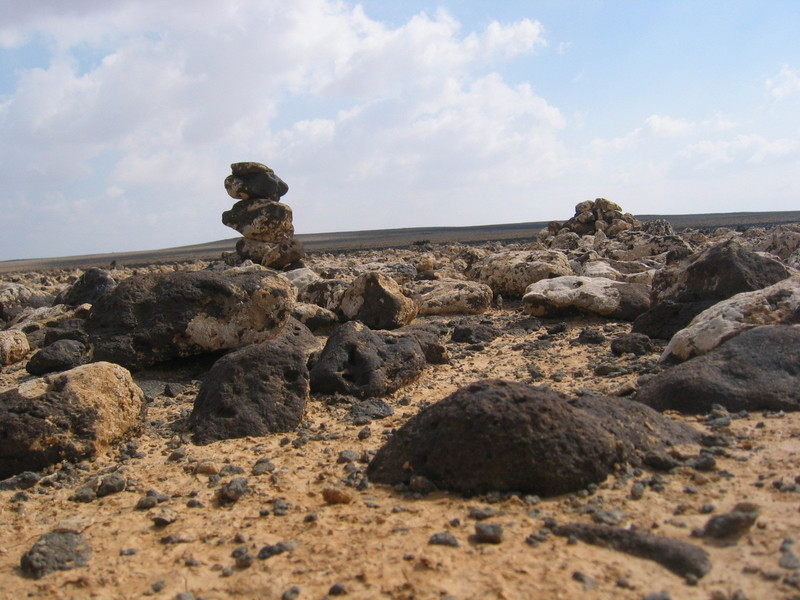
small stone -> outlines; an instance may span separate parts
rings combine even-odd
[[[272,472],[277,468],[268,458],[259,458],[256,462],[251,471],[252,475],[257,476]]]
[[[707,537],[717,538],[717,539],[740,536],[749,530],[758,518],[759,512],[757,505],[747,502],[736,504],[733,511],[720,515],[712,517],[705,525],[703,529],[703,535]]]
[[[496,515],[498,511],[492,507],[486,507],[482,508],[472,508],[469,513],[468,517],[476,520],[481,521],[492,517]]]
[[[123,549],[119,551],[120,556],[131,556],[136,555],[139,551],[139,549],[135,548],[129,548],[127,549]]]
[[[230,482],[220,488],[218,495],[219,501],[222,503],[232,503],[238,501],[248,490],[248,482],[247,478],[242,477],[232,478]]]
[[[583,589],[586,591],[593,589],[597,584],[596,580],[592,577],[580,571],[576,571],[572,573],[572,579],[579,582],[583,584]]]
[[[337,582],[330,587],[328,593],[329,595],[334,596],[347,595],[347,590],[344,584]]]
[[[438,545],[454,547],[458,547],[459,543],[457,539],[449,532],[439,532],[441,533],[436,533],[431,536],[428,541],[428,545]]]
[[[336,462],[339,464],[343,464],[358,461],[358,454],[352,450],[347,449],[340,452]]]
[[[665,591],[661,591],[663,592],[654,593],[646,595],[642,600],[671,600],[671,597],[669,593]]]
[[[159,581],[154,582],[151,586],[152,591],[156,592],[160,592],[165,586],[166,585],[164,581],[163,580],[159,580]]]
[[[97,499],[96,491],[92,488],[87,486],[79,489],[71,498],[74,502],[85,503],[89,503]]]
[[[167,461],[172,462],[176,462],[181,460],[185,458],[187,454],[187,447],[180,447],[176,449],[168,456]]]
[[[150,517],[154,524],[158,527],[164,527],[175,522],[178,518],[177,514],[172,508],[165,507],[154,513]]]
[[[791,550],[787,550],[782,553],[779,562],[779,567],[789,570],[796,570],[800,569],[800,560]]]
[[[51,532],[41,536],[30,549],[22,557],[20,561],[20,568],[24,574],[38,579],[54,571],[67,570],[87,565],[91,555],[91,549],[80,535],[73,533],[65,533]]]
[[[365,426],[358,432],[357,436],[359,440],[364,440],[370,437],[371,435],[371,430],[369,426]]]
[[[153,496],[143,496],[139,498],[135,507],[138,510],[146,510],[154,507],[158,504],[158,500]]]
[[[483,543],[500,544],[503,540],[503,529],[499,524],[483,523],[477,523],[475,526],[475,541],[479,543]]]
[[[214,461],[208,460],[203,460],[197,463],[194,470],[196,474],[214,475],[220,473],[220,468]]]
[[[125,489],[127,482],[125,477],[117,473],[114,473],[102,478],[96,492],[97,497],[103,497],[112,494],[121,492]]]
[[[322,493],[324,501],[329,504],[348,504],[352,502],[354,497],[342,489],[329,487],[324,489]]]
[[[265,560],[277,555],[293,550],[294,546],[290,543],[286,542],[279,542],[276,544],[263,546],[257,555],[260,560]]]
[[[281,600],[296,600],[300,595],[301,589],[297,586],[293,586],[288,589],[284,591],[281,597]]]
[[[253,564],[254,560],[254,556],[249,553],[245,553],[235,558],[235,564],[236,568],[241,569],[245,569],[249,567]]]

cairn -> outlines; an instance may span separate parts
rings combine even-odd
[[[576,205],[574,216],[565,222],[553,221],[548,224],[548,231],[551,235],[555,235],[562,231],[570,231],[582,236],[593,234],[602,230],[608,238],[614,237],[618,234],[629,229],[641,226],[640,222],[629,213],[623,213],[621,207],[615,203],[603,198],[599,198],[593,201],[585,201]]]
[[[304,256],[303,244],[294,238],[292,208],[278,200],[288,192],[288,185],[268,167],[256,162],[240,162],[231,164],[232,173],[224,180],[225,189],[231,197],[238,200],[229,210],[222,213],[222,223],[245,236],[237,242],[235,252],[226,253],[222,256],[229,264],[238,264],[248,259],[267,267],[281,269],[299,262]]]

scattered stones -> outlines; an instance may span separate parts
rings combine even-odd
[[[66,532],[66,533],[51,532],[41,536],[32,547],[22,557],[20,561],[21,570],[25,575],[38,579],[52,572],[69,570],[87,565],[91,556],[91,549],[82,537],[78,534]]]
[[[548,230],[558,238],[563,238],[566,233],[572,233],[582,236],[601,231],[609,238],[614,237],[623,231],[642,225],[631,214],[622,212],[622,208],[615,203],[603,198],[599,198],[593,201],[584,201],[576,205],[574,216],[563,223],[553,221],[548,226]]]

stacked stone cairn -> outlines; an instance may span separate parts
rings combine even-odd
[[[585,201],[576,205],[574,216],[565,222],[553,221],[548,224],[548,232],[553,235],[563,231],[570,231],[580,235],[588,235],[603,231],[607,237],[612,238],[623,231],[641,226],[640,222],[629,213],[623,213],[621,207],[615,203],[603,198],[599,198],[593,201]]]
[[[225,189],[231,197],[238,200],[229,210],[222,213],[222,223],[245,236],[237,242],[235,252],[222,254],[225,261],[235,265],[249,259],[258,264],[277,269],[298,266],[304,255],[303,244],[294,238],[292,208],[278,200],[288,192],[288,185],[268,167],[256,162],[239,162],[231,165],[232,173],[224,180]]]

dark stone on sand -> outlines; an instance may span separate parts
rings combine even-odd
[[[640,531],[605,525],[595,525],[579,523],[573,523],[556,527],[553,534],[564,537],[572,536],[586,543],[614,549],[637,557],[655,561],[677,575],[684,577],[702,578],[711,570],[712,566],[708,553],[703,549],[693,544]]]
[[[451,341],[472,344],[483,342],[490,342],[503,333],[492,326],[467,319],[458,322],[454,327],[451,337]]]
[[[29,374],[37,376],[52,372],[68,370],[87,362],[89,358],[86,346],[78,341],[67,339],[61,339],[43,348],[33,355],[26,365],[26,369]]]
[[[650,338],[646,335],[639,333],[630,333],[618,336],[612,339],[610,347],[613,354],[620,355],[627,353],[631,353],[640,356],[654,351],[655,349]]]
[[[62,570],[69,570],[87,565],[91,556],[91,549],[80,535],[69,532],[51,532],[41,536],[32,547],[22,557],[20,563],[21,570],[25,575],[38,579],[52,572]]]
[[[758,327],[744,332],[730,339],[707,354],[694,358],[673,367],[647,381],[636,394],[635,400],[659,410],[677,410],[685,413],[696,414],[709,412],[714,404],[719,404],[731,412],[767,410],[795,411],[800,408],[800,328],[787,325],[775,325]]]
[[[665,300],[653,306],[646,312],[637,317],[632,323],[632,332],[646,335],[652,338],[668,340],[680,330],[688,326],[694,317],[711,306],[716,304],[717,300],[707,300],[695,302],[676,302],[669,300]]]
[[[486,379],[465,387],[425,409],[406,423],[377,453],[367,470],[370,481],[391,484],[408,483],[412,475],[422,475],[438,487],[469,495],[494,491],[515,491],[549,496],[578,490],[605,479],[617,457],[615,441],[591,415],[570,405],[562,396],[548,389],[538,389],[520,383]]]
[[[57,297],[55,303],[65,304],[72,307],[75,307],[85,303],[93,305],[108,294],[116,286],[116,282],[107,271],[97,268],[90,268],[83,273],[68,289]]]

